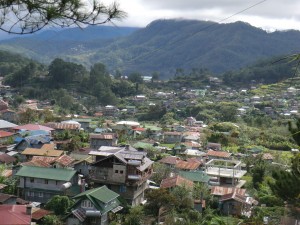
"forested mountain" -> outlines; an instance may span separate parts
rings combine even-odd
[[[299,51],[299,47],[300,31],[285,31],[269,33],[263,30],[242,22],[237,22],[229,24],[220,24],[212,22],[191,20],[158,20],[153,22],[143,29],[131,30],[118,37],[116,34],[112,40],[109,34],[103,36],[94,34],[89,36],[91,31],[83,32],[81,36],[75,40],[65,39],[70,35],[62,32],[72,32],[70,31],[60,31],[53,38],[47,39],[31,37],[25,38],[21,38],[0,42],[0,48],[12,51],[16,51],[44,62],[49,62],[56,57],[60,57],[66,60],[90,66],[96,63],[101,62],[105,64],[111,72],[117,69],[126,73],[135,72],[139,72],[146,75],[158,71],[162,77],[169,77],[175,74],[176,69],[180,68],[188,71],[194,68],[206,68],[215,73],[221,73],[235,69],[241,68],[259,60],[279,55],[289,54]],[[73,33],[69,36],[75,37],[77,33]]]

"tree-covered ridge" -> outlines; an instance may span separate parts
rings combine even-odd
[[[34,38],[19,39],[1,44],[1,48],[14,50],[19,49],[25,54],[48,63],[52,61],[55,57],[59,57],[77,62],[83,62],[87,65],[90,66],[100,61],[105,64],[110,71],[117,69],[129,73],[136,71],[150,74],[155,71],[160,71],[164,77],[170,77],[174,75],[176,68],[182,68],[189,71],[193,68],[207,68],[214,72],[220,73],[241,68],[261,59],[279,55],[288,54],[297,51],[300,33],[296,31],[292,31],[268,33],[262,30],[241,22],[229,24],[219,24],[210,22],[190,20],[158,20],[151,23],[146,27],[138,30],[129,35],[112,40],[108,43],[101,38],[95,39],[80,40],[71,44],[63,40],[57,42],[50,40],[39,40],[38,45]]]

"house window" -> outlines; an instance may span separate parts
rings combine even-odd
[[[115,169],[115,173],[118,173],[120,171],[116,170]]]
[[[31,197],[34,197],[34,192],[33,191],[30,192],[31,194],[30,193]]]
[[[38,195],[39,197],[43,197],[43,192],[39,192]]]
[[[93,206],[91,202],[92,201],[87,200],[83,200],[81,203],[81,207],[84,208],[92,208]]]
[[[31,192],[29,190],[27,193],[27,196],[30,196],[31,194]]]
[[[125,172],[122,170],[120,170],[120,174],[123,174]]]
[[[30,178],[30,182],[33,183],[34,183],[34,178]]]
[[[56,181],[56,185],[60,184],[59,183],[59,181]]]
[[[126,192],[126,190],[127,190],[125,185],[121,185],[119,189],[120,193]]]
[[[48,184],[48,180],[44,180],[45,184]]]

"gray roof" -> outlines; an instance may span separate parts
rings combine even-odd
[[[12,123],[5,120],[0,120],[0,129],[2,129],[14,127],[19,126],[17,125]]]

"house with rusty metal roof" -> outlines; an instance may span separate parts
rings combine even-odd
[[[117,136],[115,133],[91,133],[90,136],[90,148],[94,149],[98,149],[102,146],[116,146],[118,141]]]
[[[179,157],[175,156],[167,156],[163,158],[158,161],[159,162],[168,166],[172,168],[175,168],[175,166],[177,163],[177,161],[182,160]]]
[[[252,213],[253,206],[258,204],[258,202],[251,197],[239,194],[238,192],[231,192],[233,193],[226,194],[221,197],[219,201],[220,202],[219,207],[221,213],[228,216],[228,215],[237,216],[243,216],[250,217]]]
[[[81,127],[81,124],[79,123],[69,123],[63,122],[59,123],[55,122],[49,122],[44,125],[46,126],[54,129],[54,132],[58,132],[66,130],[79,131]]]
[[[193,181],[190,180],[183,177],[179,175],[175,175],[175,176],[167,178],[162,180],[160,186],[162,188],[173,188],[177,186],[183,186],[189,188],[193,188]]]
[[[212,186],[211,189],[211,195],[215,196],[219,196],[219,197],[230,194],[235,193],[236,193],[242,196],[245,196],[246,192],[246,189],[233,187],[228,187],[216,186]]]
[[[189,171],[193,171],[198,170],[202,163],[200,162],[202,161],[190,161],[178,160],[176,163],[175,168],[179,170]]]
[[[208,150],[207,153],[207,157],[210,159],[230,159],[232,154],[232,153],[227,152],[223,151]]]

